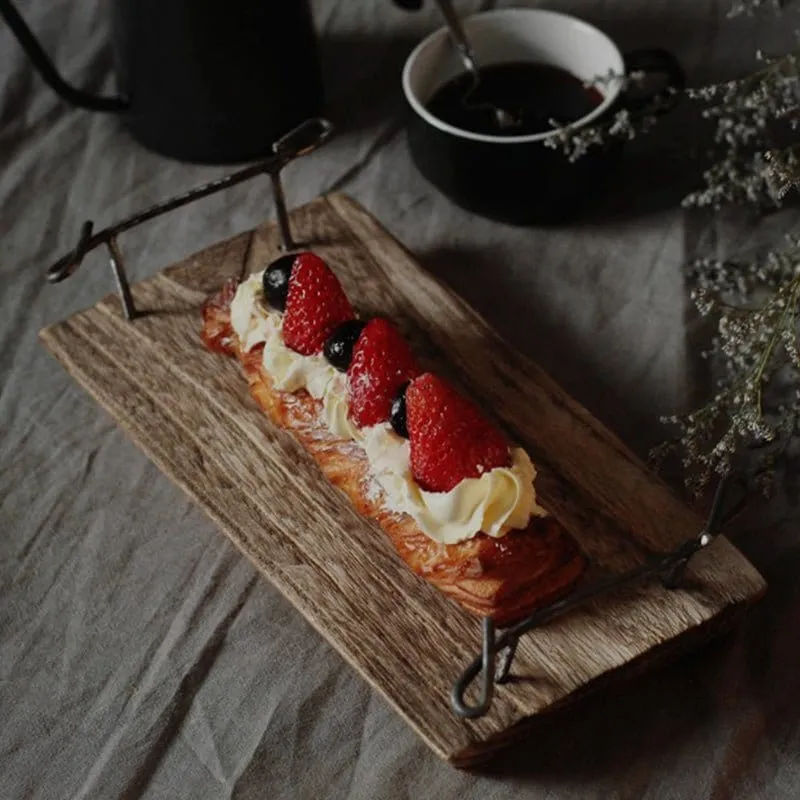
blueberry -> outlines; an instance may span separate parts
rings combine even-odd
[[[289,286],[289,281],[296,254],[288,254],[278,258],[269,265],[263,275],[263,285],[264,293],[270,305],[280,311],[285,309]]]
[[[348,368],[352,359],[353,350],[357,340],[366,323],[358,320],[349,320],[336,327],[325,343],[323,351],[325,357],[331,365],[341,372],[345,372]]]
[[[390,424],[394,431],[403,438],[410,438],[407,427],[406,404],[406,391],[409,385],[410,381],[402,384],[397,391],[391,405],[390,416]]]

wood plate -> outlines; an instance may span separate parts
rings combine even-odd
[[[289,434],[273,427],[251,400],[236,362],[205,351],[199,338],[201,303],[228,278],[260,268],[278,253],[278,229],[272,222],[203,251],[132,287],[136,305],[148,312],[129,324],[115,295],[41,332],[43,343],[169,477],[182,487],[356,670],[381,692],[438,756],[462,767],[476,764],[518,733],[524,719],[555,709],[630,666],[705,637],[766,589],[760,574],[723,538],[695,558],[680,591],[652,585],[621,590],[524,637],[517,651],[512,682],[498,687],[490,714],[474,721],[459,720],[448,706],[451,683],[480,649],[480,622],[407,570],[378,526],[360,517]],[[338,194],[316,200],[292,213],[295,237],[321,254],[337,272],[351,300],[364,314],[386,314],[396,320],[422,359],[451,375],[476,399],[483,403],[530,454],[540,472],[536,484],[542,501],[578,542],[596,574],[613,574],[641,563],[650,554],[669,550],[698,533],[703,524],[626,447],[527,358],[510,348],[464,301],[421,269],[412,256],[354,201]]]

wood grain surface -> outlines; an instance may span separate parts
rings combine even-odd
[[[199,339],[201,303],[229,277],[259,269],[279,252],[277,229],[272,222],[197,254],[132,288],[135,301],[145,315],[126,323],[115,295],[41,332],[45,345],[155,462],[218,522],[224,532],[363,676],[380,691],[438,755],[461,767],[475,764],[515,735],[524,719],[558,707],[629,667],[640,668],[651,656],[696,641],[764,591],[762,576],[723,538],[695,558],[682,589],[669,592],[655,584],[618,591],[523,638],[518,649],[512,682],[498,687],[490,714],[475,721],[462,721],[450,711],[448,695],[453,681],[479,650],[480,622],[407,570],[380,529],[360,517],[289,434],[273,427],[253,403],[236,361],[205,351]],[[543,503],[572,534],[591,563],[592,575],[622,571],[697,534],[703,524],[627,448],[528,359],[512,349],[463,301],[421,269],[410,254],[351,199],[333,194],[292,212],[295,237],[330,262],[359,311],[393,316],[423,361],[447,373],[487,409],[530,454],[540,472],[536,485]]]

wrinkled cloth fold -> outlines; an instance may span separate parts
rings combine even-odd
[[[101,226],[227,171],[175,163],[141,149],[112,117],[69,109],[44,85],[0,23],[0,742],[0,798],[417,798],[794,798],[800,778],[800,692],[797,688],[800,538],[786,502],[742,520],[736,540],[771,582],[771,593],[730,637],[555,718],[545,732],[514,749],[489,776],[459,773],[436,759],[380,696],[373,692],[79,388],[37,342],[37,330],[97,301],[113,288],[102,253],[91,254],[75,277],[55,287],[44,283],[45,268],[73,247],[85,218]],[[696,353],[708,333],[689,315],[681,263],[706,248],[752,245],[791,229],[799,215],[791,208],[758,225],[679,209],[686,173],[681,157],[665,148],[670,132],[631,144],[611,195],[586,220],[558,227],[518,229],[469,216],[429,187],[410,164],[403,133],[400,68],[416,41],[439,25],[433,4],[407,15],[387,0],[315,2],[330,111],[339,133],[329,145],[285,170],[288,199],[297,205],[335,187],[352,194],[437,275],[485,315],[509,342],[530,355],[641,455],[661,437],[658,415],[687,407],[709,378]],[[703,0],[554,0],[546,5],[586,17],[614,36],[623,48],[658,45],[674,49],[694,82],[733,76],[749,66],[757,45],[770,52],[792,45],[790,25],[724,21],[724,4]],[[215,241],[257,225],[274,213],[268,186],[259,180],[154,221],[120,239],[134,281]],[[113,91],[106,3],[20,2],[21,9],[58,67],[74,84],[96,91]],[[487,4],[458,2],[464,13]]]

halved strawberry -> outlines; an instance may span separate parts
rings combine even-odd
[[[341,323],[354,318],[354,312],[336,276],[319,256],[307,252],[297,255],[292,266],[283,322],[283,334],[285,345],[305,356],[320,352],[328,336]]]
[[[376,318],[369,321],[361,333],[354,347],[352,360],[348,369],[349,411],[351,419],[360,427],[367,427],[389,420],[392,401],[399,388],[420,372],[410,348],[395,327],[384,318]]]
[[[406,410],[412,472],[419,485],[429,491],[442,492],[449,491],[465,478],[476,478],[494,468],[508,466],[511,460],[508,444],[502,432],[491,422],[484,417],[480,410],[442,379],[431,373],[425,373],[412,381],[406,392]]]

